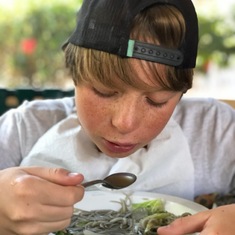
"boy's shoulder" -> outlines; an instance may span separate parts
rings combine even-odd
[[[204,120],[210,119],[214,119],[215,121],[215,117],[219,118],[223,118],[223,115],[229,116],[233,119],[235,119],[235,109],[234,109],[229,105],[224,102],[214,98],[182,98],[182,99],[178,104],[174,112],[174,117],[179,123],[183,121],[183,119],[187,119],[191,118],[192,120],[199,119],[199,121],[202,117]]]

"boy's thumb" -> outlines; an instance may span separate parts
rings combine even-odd
[[[21,168],[23,171],[31,175],[36,176],[45,180],[58,184],[68,186],[72,186],[81,184],[84,179],[84,177],[82,174],[78,173],[72,173],[69,171],[65,169],[61,168],[57,168],[41,167],[25,167]]]

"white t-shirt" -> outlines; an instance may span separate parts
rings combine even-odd
[[[83,132],[75,115],[74,98],[66,98],[62,99],[27,102],[17,109],[11,111],[0,117],[0,168],[2,169],[23,164],[54,165],[71,168],[72,171],[81,171],[85,176],[86,180],[107,175],[121,170],[132,171],[139,176],[134,189],[166,193],[187,198],[201,194],[214,192],[227,193],[232,189],[235,170],[235,111],[227,105],[212,99],[182,99],[178,105],[171,120],[161,134],[149,144],[147,149],[141,149],[129,157],[122,160],[112,159],[98,152],[89,139]],[[70,155],[64,156],[62,146],[58,152],[60,141],[65,143],[68,136],[70,139],[67,150],[75,148],[81,153],[77,159]],[[48,148],[41,148],[49,137],[50,143],[50,153],[57,153],[53,155],[47,155]],[[100,162],[98,170],[94,171],[94,163]],[[40,152],[44,158],[42,163],[37,162],[41,157]],[[90,160],[89,164],[82,164],[86,159]],[[58,134],[61,127],[65,127],[62,132]],[[169,133],[170,138],[162,138]],[[152,171],[155,178],[150,178]],[[75,161],[78,164],[72,169]],[[30,163],[27,159],[35,159]],[[61,159],[69,160],[63,163]],[[156,144],[161,140],[163,144]],[[174,181],[176,174],[178,178]],[[78,140],[79,144],[73,140]],[[89,152],[89,158],[86,157]],[[146,158],[148,161],[142,160]]]

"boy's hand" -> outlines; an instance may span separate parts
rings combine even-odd
[[[82,199],[84,194],[84,188],[80,185],[83,180],[83,176],[80,174],[75,174],[71,173],[66,170],[57,168],[27,167],[21,168],[17,167],[15,168],[11,168],[0,171],[0,219],[0,234],[8,235],[23,234],[29,234],[33,235],[40,234],[47,234],[52,231],[60,230],[69,225],[71,217],[73,213],[73,208],[74,204]]]
[[[191,216],[183,217],[174,221],[173,223],[168,226],[159,228],[157,233],[160,235],[182,235],[200,232],[200,235],[233,235],[235,232],[235,205],[233,204],[231,205],[221,206],[214,209],[209,210],[201,212]]]

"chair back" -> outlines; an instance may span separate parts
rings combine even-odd
[[[66,97],[70,97],[74,96],[74,91],[73,89],[69,90],[51,89],[45,89],[41,90],[33,89],[25,88],[27,89],[16,89],[12,90],[3,88],[0,88],[0,115],[12,108],[16,108],[26,100],[30,101],[34,100],[43,99],[53,99]]]

